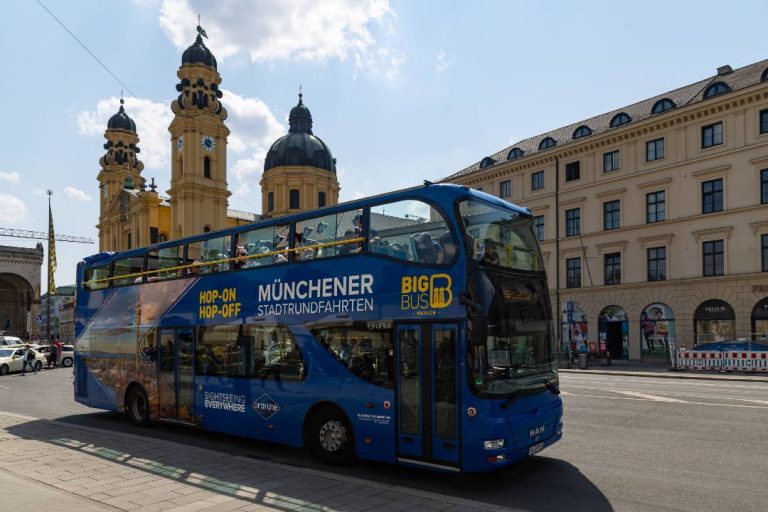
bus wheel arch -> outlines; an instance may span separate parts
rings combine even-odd
[[[347,415],[340,407],[331,402],[320,402],[312,406],[305,417],[304,426],[304,434],[305,444],[313,456],[330,465],[349,465],[355,458],[355,452],[354,431]]]
[[[132,423],[138,426],[147,426],[151,425],[150,410],[150,406],[147,392],[140,383],[132,382],[126,389],[124,400],[124,409],[126,414]]]

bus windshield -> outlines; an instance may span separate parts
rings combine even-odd
[[[521,216],[518,212],[475,199],[460,201],[460,213],[464,221],[467,241],[471,257],[483,265],[490,265],[525,271],[542,271],[541,261],[532,227],[532,218]]]

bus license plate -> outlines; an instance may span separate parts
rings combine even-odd
[[[543,442],[537,444],[530,447],[528,453],[529,455],[533,455],[543,450],[544,446]]]

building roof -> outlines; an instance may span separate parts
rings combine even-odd
[[[618,114],[625,113],[631,118],[630,124],[645,120],[660,114],[653,114],[654,107],[662,100],[669,99],[674,105],[673,110],[707,101],[711,98],[756,85],[768,79],[768,59],[733,70],[728,66],[718,67],[718,74],[693,83],[620,108],[531,137],[519,141],[439,181],[451,181],[511,159],[523,158],[565,145],[572,142],[604,133],[612,129],[611,122]],[[543,141],[548,138],[554,139],[555,144],[540,148]],[[579,128],[586,126],[591,132]],[[715,85],[723,83],[726,87]]]
[[[254,222],[260,219],[258,215],[254,213],[230,209],[227,209],[227,217],[245,221]]]
[[[124,101],[121,97],[120,102],[120,107],[117,113],[110,117],[107,124],[107,129],[109,130],[118,129],[136,133],[136,127],[135,123],[127,114],[124,109]]]

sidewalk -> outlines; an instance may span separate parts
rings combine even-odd
[[[681,379],[715,380],[768,383],[768,373],[760,373],[756,372],[750,373],[739,372],[723,373],[717,371],[687,370],[671,370],[667,364],[632,362],[619,361],[609,366],[590,366],[585,370],[575,368],[569,369],[562,368],[557,371],[561,373],[572,374],[588,374],[611,375]]]
[[[314,470],[247,458],[137,435],[103,430],[0,412],[0,494],[5,510],[84,512],[118,510],[151,512],[166,511],[183,512],[200,510],[222,512],[235,510],[250,511],[382,511],[386,510],[461,511],[513,511],[504,507]]]

